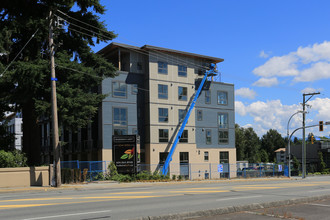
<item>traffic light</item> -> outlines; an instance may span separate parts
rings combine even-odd
[[[314,136],[311,136],[311,144],[314,144]]]
[[[319,131],[323,131],[323,121],[319,121]]]

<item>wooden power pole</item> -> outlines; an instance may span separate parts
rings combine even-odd
[[[55,75],[55,65],[54,52],[53,25],[53,14],[52,10],[50,10],[49,19],[50,20],[49,25],[49,42],[50,56],[51,78],[51,91],[52,113],[52,118],[53,148],[53,153],[55,164],[54,163],[55,171],[55,186],[60,188],[61,184],[61,178],[60,157],[60,148],[59,143],[58,124],[57,107],[56,88],[56,83],[57,79]]]

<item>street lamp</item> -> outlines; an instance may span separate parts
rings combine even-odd
[[[288,143],[287,147],[288,145],[287,149],[288,147],[287,152],[286,150],[288,157],[287,155],[288,161],[288,176],[291,177],[291,159],[290,144],[289,124],[293,116],[299,113],[307,113],[305,112],[300,110],[300,111],[297,112],[292,115],[291,116],[288,121],[287,126],[287,131]]]

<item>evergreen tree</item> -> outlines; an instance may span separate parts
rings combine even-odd
[[[50,74],[48,46],[49,21],[50,10],[54,12],[56,21],[61,17],[66,20],[63,26],[52,24],[55,28],[54,41],[56,45],[55,60],[56,65],[58,108],[59,123],[73,129],[86,126],[96,113],[98,105],[105,96],[97,93],[97,88],[105,77],[110,77],[114,76],[115,69],[113,65],[92,51],[90,47],[101,41],[107,41],[115,37],[114,33],[107,30],[103,22],[99,21],[98,14],[103,14],[105,10],[98,0],[91,1],[81,0],[31,0],[27,1],[13,0],[2,0],[0,4],[0,27],[2,31],[0,39],[0,99],[13,104],[23,113],[23,151],[27,154],[29,164],[38,164],[40,156],[40,141],[37,120],[42,114],[50,119]],[[2,74],[6,67],[10,68]],[[11,63],[18,54],[17,59]]]
[[[267,152],[269,160],[270,161],[274,162],[275,160],[275,150],[281,148],[285,148],[286,144],[280,133],[279,133],[274,129],[270,129],[261,139],[261,149],[263,149]]]

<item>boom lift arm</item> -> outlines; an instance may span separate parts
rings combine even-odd
[[[170,162],[172,161],[172,157],[175,150],[178,142],[181,137],[182,134],[190,116],[191,112],[194,107],[196,103],[196,101],[200,94],[205,82],[207,78],[208,77],[216,75],[215,64],[211,64],[210,66],[210,70],[206,71],[204,76],[202,80],[191,104],[186,114],[178,133],[167,157],[163,167],[162,169],[162,173],[163,175],[167,175]]]

